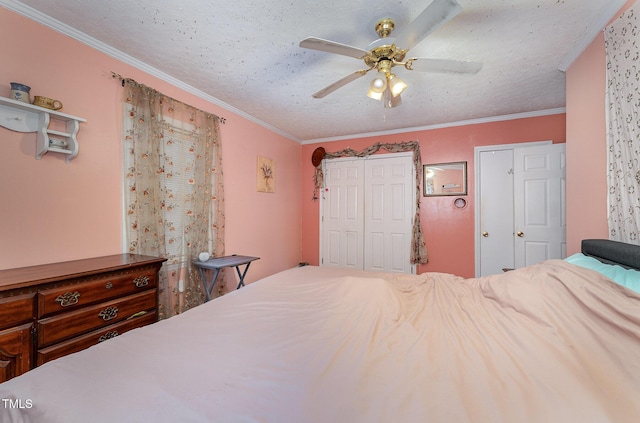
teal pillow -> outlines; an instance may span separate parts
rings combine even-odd
[[[597,271],[615,282],[632,290],[640,293],[640,271],[630,269],[626,269],[618,265],[612,265],[603,263],[592,257],[586,256],[580,252],[564,259],[569,263]]]

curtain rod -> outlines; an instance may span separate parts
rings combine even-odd
[[[118,79],[121,81],[122,87],[124,87],[126,81],[130,81],[136,84],[140,84],[138,82],[130,78],[126,78],[112,71],[111,70],[111,74],[114,79]],[[215,115],[213,116],[216,116],[220,123],[222,124],[226,124],[226,118],[219,116]],[[180,100],[176,100],[174,101],[178,101]]]

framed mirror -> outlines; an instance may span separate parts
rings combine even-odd
[[[434,196],[440,196],[467,195],[467,161],[462,162],[456,162],[427,164],[423,166],[423,195],[427,197]]]

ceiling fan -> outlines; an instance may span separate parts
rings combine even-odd
[[[397,36],[389,37],[396,26],[392,18],[385,18],[378,21],[375,29],[380,38],[369,45],[368,50],[314,37],[306,38],[300,42],[300,47],[353,57],[364,61],[367,68],[359,70],[335,82],[313,94],[313,98],[322,98],[373,70],[377,70],[378,74],[371,82],[367,95],[371,98],[384,101],[384,107],[397,107],[401,102],[400,94],[407,88],[407,84],[392,72],[393,67],[402,66],[408,70],[445,73],[475,74],[482,68],[482,63],[456,60],[425,58],[410,58],[405,60],[408,51],[427,36],[463,10],[456,0],[433,0],[419,16],[408,26],[398,30]]]

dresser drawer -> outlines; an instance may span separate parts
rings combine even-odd
[[[149,270],[113,275],[107,275],[93,280],[65,286],[41,290],[38,294],[38,318],[46,317],[61,312],[75,309],[92,304],[142,291],[151,288],[155,288],[157,284],[155,268]]]
[[[1,331],[0,332],[0,383],[4,382],[10,379],[28,371],[31,367],[33,347],[32,340],[32,333],[33,323],[28,323],[17,327]]]
[[[140,312],[155,310],[157,302],[157,291],[153,289],[125,297],[59,315],[39,320],[37,324],[38,347],[44,347],[114,323],[127,319]]]
[[[29,293],[15,296],[0,298],[0,330],[4,329],[24,323],[31,322],[33,319],[33,315],[35,308],[35,293]]]
[[[37,366],[41,365],[47,362],[69,354],[77,352],[120,335],[130,330],[151,324],[157,321],[157,312],[153,310],[141,316],[126,320],[62,342],[46,348],[38,350],[37,355]]]

